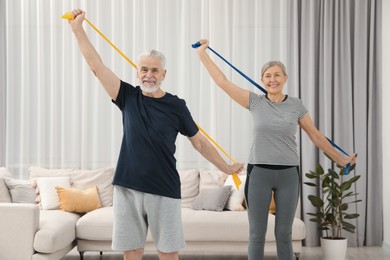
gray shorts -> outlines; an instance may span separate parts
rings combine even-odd
[[[177,251],[185,246],[182,224],[181,213],[181,200],[137,191],[119,186],[114,185],[114,197],[113,201],[114,213],[114,219],[112,249],[115,251],[125,251],[144,248],[148,229],[149,228],[156,247],[160,252],[168,253]]]

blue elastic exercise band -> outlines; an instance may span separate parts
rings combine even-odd
[[[208,49],[209,49],[220,58],[224,61],[230,66],[237,72],[255,86],[265,94],[267,94],[267,91],[257,83],[242,72],[233,65],[219,54],[210,47],[208,45]],[[350,156],[347,153],[332,141],[328,138],[326,137],[329,142],[336,148],[347,156]],[[350,163],[348,163],[344,170],[344,175],[348,175],[350,167]],[[197,48],[201,46],[201,44],[199,41],[191,45],[193,48]]]
[[[228,64],[241,75],[251,83],[264,93],[267,94],[267,91],[254,81],[238,69],[228,61],[225,59],[219,54],[210,47],[207,47],[213,52],[220,58]],[[201,46],[200,42],[197,42],[193,44],[192,45],[193,48],[199,48],[197,47]]]
[[[331,140],[327,137],[326,137],[329,142],[336,148],[340,151],[347,156],[349,156],[349,154],[348,154],[341,148]],[[344,170],[344,175],[348,175],[350,167],[350,163],[349,162]]]

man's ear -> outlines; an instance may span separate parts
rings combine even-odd
[[[166,69],[164,71],[163,78],[164,80],[167,72],[167,70]]]

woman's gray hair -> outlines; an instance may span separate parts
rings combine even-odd
[[[270,61],[266,63],[265,63],[262,68],[261,74],[261,78],[263,78],[263,76],[266,70],[267,70],[272,67],[277,66],[281,69],[285,76],[287,76],[287,72],[285,66],[282,62],[278,61]]]
[[[153,50],[149,50],[142,53],[138,56],[138,62],[140,61],[142,57],[152,57],[159,58],[161,65],[162,68],[165,69],[166,61],[166,59],[163,53],[160,52],[152,49]]]

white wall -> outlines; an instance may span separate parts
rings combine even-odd
[[[389,31],[390,23],[390,0],[384,0],[382,3],[382,37],[383,35],[382,44],[383,57],[382,70],[382,114],[383,126],[382,130],[383,140],[383,204],[384,213],[383,211],[384,225],[384,240],[383,247],[390,251],[390,181],[390,171],[389,167],[386,167],[388,161],[390,157],[390,118],[388,114],[390,110],[390,102],[388,102],[390,97],[390,89],[388,85],[390,81],[390,76],[389,72],[390,68],[390,29]]]

